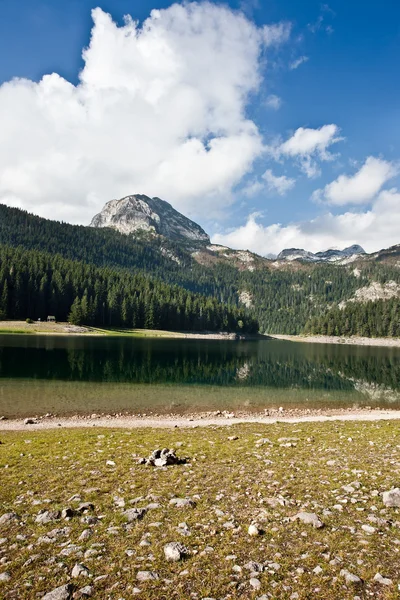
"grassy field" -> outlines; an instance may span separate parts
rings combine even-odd
[[[366,423],[332,423],[320,424],[239,425],[231,427],[160,430],[89,429],[76,431],[60,429],[43,432],[2,432],[0,436],[0,524],[2,513],[16,512],[18,517],[0,525],[0,598],[30,599],[39,597],[57,587],[71,582],[75,591],[90,585],[94,598],[122,600],[135,597],[155,600],[221,598],[248,598],[341,600],[358,598],[399,599],[400,509],[385,507],[381,493],[399,484],[400,448],[400,425],[394,422]],[[190,457],[189,464],[157,468],[138,464],[136,459],[164,446],[176,448],[178,455]],[[42,524],[35,522],[38,512],[77,508],[81,502],[93,502],[94,508],[88,512]],[[169,542],[182,542],[189,554],[182,562],[167,562],[162,548]],[[318,529],[291,518],[301,510],[316,513],[325,526]],[[128,523],[122,513],[128,508],[148,508],[143,519]],[[178,508],[169,503],[172,497],[191,498],[196,505]],[[77,562],[88,568],[88,573],[76,578],[70,576]],[[158,579],[142,582],[136,578],[140,571],[154,572]],[[263,532],[255,537],[248,535],[249,524],[256,523]],[[355,584],[345,577],[345,570],[363,580]],[[375,581],[378,572],[386,581]]]
[[[65,322],[38,322],[28,323],[25,321],[0,321],[0,334],[36,334],[59,335],[72,335],[117,336],[143,338],[192,338],[204,337],[208,339],[218,338],[226,339],[227,334],[215,332],[211,333],[193,332],[178,332],[162,330],[138,329],[129,329],[108,327],[104,328],[84,326],[75,326]],[[263,339],[267,336],[259,336]]]

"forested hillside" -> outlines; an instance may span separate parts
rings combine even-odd
[[[169,285],[177,285],[185,290],[203,295],[223,304],[243,309],[240,293],[246,292],[248,311],[258,320],[261,333],[278,333],[297,334],[306,331],[321,333],[333,330],[343,334],[382,335],[393,335],[397,328],[394,317],[388,320],[387,315],[394,308],[385,301],[374,303],[369,308],[358,303],[339,312],[338,305],[351,299],[358,290],[374,282],[386,283],[392,281],[400,284],[400,272],[396,252],[388,251],[345,265],[276,261],[255,257],[252,264],[234,262],[232,251],[214,252],[208,250],[206,245],[178,244],[159,236],[140,235],[128,236],[110,229],[98,229],[55,222],[36,217],[20,210],[0,205],[0,244],[57,254],[65,258],[106,270],[123,281],[127,273],[164,282]],[[84,295],[84,288],[80,293],[80,300]]]
[[[100,268],[77,261],[67,260],[57,255],[31,250],[0,245],[0,317],[4,319],[44,319],[49,313],[61,321],[68,320],[76,324],[174,330],[202,330],[253,333],[258,332],[258,324],[253,318],[245,314],[245,310],[222,305],[215,298],[200,296],[177,286],[172,286],[141,275],[105,268]]]

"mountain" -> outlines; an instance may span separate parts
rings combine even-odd
[[[277,260],[285,260],[290,261],[299,260],[309,262],[332,262],[344,264],[353,261],[361,256],[366,254],[365,250],[360,245],[353,245],[342,250],[334,249],[314,253],[301,249],[285,249],[277,256]]]
[[[128,275],[138,275],[207,297],[229,307],[241,309],[250,316],[257,319],[262,333],[296,334],[304,332],[307,327],[314,332],[337,331],[349,336],[352,332],[362,335],[394,335],[400,328],[398,297],[387,298],[385,290],[400,285],[400,245],[372,254],[351,254],[355,249],[348,249],[349,255],[336,262],[320,260],[316,255],[316,260],[272,260],[258,256],[246,250],[236,250],[204,242],[192,242],[186,238],[170,239],[161,234],[125,235],[114,228],[77,226],[44,219],[21,210],[0,204],[0,246],[38,251],[100,268],[118,278],[121,271]],[[29,280],[30,274],[19,269],[19,261],[13,258],[0,263],[3,279],[0,283],[0,299],[6,280],[9,291],[13,285],[19,286]],[[52,284],[44,270],[39,293],[46,296],[52,293]],[[373,314],[370,301],[360,302],[361,290],[376,289]],[[32,302],[38,301],[32,292]],[[63,285],[70,285],[67,277]],[[96,271],[96,279],[102,276]],[[58,277],[58,286],[63,283]]]
[[[174,209],[169,203],[158,198],[150,198],[144,195],[131,195],[118,200],[112,200],[106,203],[101,212],[94,217],[90,223],[90,227],[106,227],[113,228],[124,234],[131,234],[140,231],[145,231],[161,235],[175,241],[186,241],[206,243],[210,243],[210,238],[200,226]]]

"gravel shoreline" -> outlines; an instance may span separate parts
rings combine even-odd
[[[324,409],[312,410],[308,409],[270,410],[263,413],[254,414],[221,412],[187,415],[183,416],[171,415],[101,415],[95,414],[83,416],[77,415],[70,417],[58,417],[54,415],[35,417],[24,419],[7,419],[3,417],[0,420],[0,431],[43,430],[55,429],[60,427],[69,429],[95,427],[136,429],[137,428],[186,428],[216,426],[229,426],[244,423],[274,424],[278,422],[285,423],[297,423],[339,421],[363,421],[370,422],[384,420],[400,420],[400,410],[393,410],[374,408],[361,409],[349,408],[347,409]]]
[[[348,337],[329,336],[309,335],[294,335],[272,334],[273,339],[283,340],[297,342],[329,344],[355,345],[362,346],[398,347],[400,347],[400,338],[371,338],[354,336]]]

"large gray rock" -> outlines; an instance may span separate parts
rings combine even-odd
[[[106,203],[101,212],[92,219],[90,227],[111,227],[125,234],[130,234],[140,231],[146,231],[162,235],[172,240],[210,243],[210,238],[200,226],[177,211],[168,203],[158,198],[152,198],[138,194],[125,197],[119,200],[112,200]]]
[[[42,597],[42,600],[71,600],[72,598],[73,587],[71,584],[66,584],[55,589],[49,592]]]
[[[78,563],[76,564],[75,564],[72,570],[71,576],[74,578],[84,577],[88,577],[90,573],[88,568],[85,565]]]
[[[134,521],[143,519],[147,511],[145,508],[133,508],[127,510],[123,512],[123,515],[128,522],[132,522]]]
[[[156,572],[148,571],[139,571],[137,574],[136,579],[139,581],[151,581],[158,580],[159,576]]]
[[[196,504],[192,499],[188,498],[172,498],[169,503],[171,505],[176,507],[177,508],[188,508],[186,507],[192,508],[196,506]]]
[[[318,518],[317,514],[303,511],[302,511],[292,517],[292,521],[299,520],[303,523],[308,525],[312,525],[315,528],[322,528],[325,524]]]
[[[18,516],[15,512],[7,512],[9,513],[4,513],[0,518],[0,526],[3,525],[7,524],[15,520],[18,520],[19,517]]]
[[[61,511],[55,510],[57,511],[40,511],[35,520],[36,523],[45,524],[55,521],[60,519],[61,515]]]
[[[164,554],[167,561],[172,562],[177,562],[184,558],[188,555],[188,550],[185,546],[178,542],[169,542],[164,547]]]
[[[384,492],[382,496],[383,502],[387,507],[400,507],[400,488],[392,488],[392,489]]]

